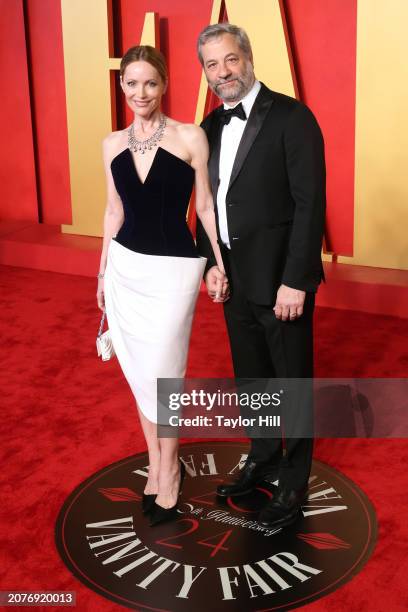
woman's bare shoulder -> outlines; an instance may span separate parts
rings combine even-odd
[[[203,129],[199,126],[195,124],[183,123],[179,123],[177,129],[180,137],[185,143],[189,148],[194,147],[201,146],[207,142],[206,134]]]
[[[189,137],[195,137],[193,136],[199,134],[202,132],[204,135],[204,131],[200,127],[195,124],[191,123],[186,123],[178,121],[169,117],[166,118],[168,127],[173,130],[177,132],[182,136]]]
[[[127,137],[126,130],[119,130],[110,133],[104,138],[102,143],[104,159],[107,161],[110,161],[127,146]]]
[[[124,141],[126,134],[126,130],[117,130],[119,131],[114,131],[108,134],[103,140],[103,147],[109,149],[116,146]]]

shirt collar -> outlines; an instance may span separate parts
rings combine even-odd
[[[256,79],[251,89],[241,101],[231,106],[224,102],[224,108],[226,109],[233,108],[241,102],[245,112],[248,119],[251,110],[256,98],[261,88],[261,83]]]

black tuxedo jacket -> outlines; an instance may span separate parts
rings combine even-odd
[[[306,106],[295,99],[272,91],[262,84],[250,114],[236,156],[226,197],[227,217],[231,249],[230,254],[248,299],[258,304],[274,304],[277,290],[282,283],[293,288],[315,292],[323,276],[321,253],[325,207],[325,170],[323,137],[315,117]],[[219,161],[222,124],[219,119],[222,105],[208,115],[202,124],[208,138],[210,147],[209,172],[215,206],[219,181]],[[197,226],[197,244],[200,254],[208,258],[206,270],[216,263],[210,243],[198,219]],[[216,209],[218,239],[228,273],[228,260],[219,236],[218,217]]]

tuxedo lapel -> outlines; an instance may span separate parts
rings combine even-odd
[[[218,107],[214,112],[214,117],[208,137],[210,146],[210,150],[211,152],[208,164],[209,175],[211,184],[214,201],[216,202],[219,180],[219,166],[221,143],[222,124],[220,122],[219,117],[222,107]]]
[[[260,130],[268,112],[273,102],[273,96],[271,91],[262,84],[261,89],[255,101],[250,114],[238,148],[232,170],[228,189],[229,189],[237,177],[257,135]],[[219,149],[218,151],[218,163],[219,161]]]

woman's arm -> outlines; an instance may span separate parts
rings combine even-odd
[[[195,190],[196,212],[210,241],[218,267],[224,273],[224,267],[217,239],[216,225],[213,198],[210,185],[207,166],[208,162],[209,150],[207,139],[203,130],[197,126],[192,126],[190,142],[191,144],[191,164],[195,171]]]
[[[213,198],[210,185],[207,166],[209,153],[208,142],[204,131],[199,126],[191,125],[188,130],[188,137],[189,149],[191,156],[191,165],[195,171],[195,193],[196,209],[197,215],[210,241],[212,247],[219,271],[223,274],[219,276],[219,288],[215,291],[216,297],[216,301],[223,301],[227,298],[228,292],[228,284],[218,243]]]
[[[98,277],[97,300],[99,309],[104,309],[104,283],[103,276],[105,272],[108,248],[112,237],[115,236],[123,223],[124,215],[122,202],[116,190],[111,172],[110,165],[112,159],[114,155],[114,148],[113,135],[109,135],[103,142],[103,157],[107,183],[107,202],[104,217],[104,225],[103,244],[100,262],[99,273],[102,277]]]

